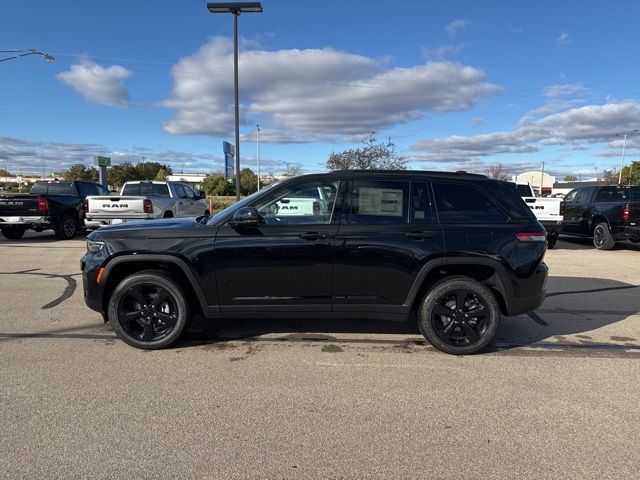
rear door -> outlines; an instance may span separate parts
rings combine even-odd
[[[407,179],[392,179],[386,180],[374,177],[368,178],[364,177],[349,181],[347,191],[347,209],[336,238],[333,283],[334,311],[357,311],[400,312],[411,288],[421,268],[430,260],[441,261],[444,247],[441,227],[436,223],[429,185],[426,181],[411,181]]]

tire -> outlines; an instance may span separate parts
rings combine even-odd
[[[174,218],[174,215],[172,211],[166,211],[163,216],[163,218]]]
[[[1,230],[4,237],[8,239],[14,240],[22,238],[24,234],[26,229],[21,227],[3,227]]]
[[[117,336],[127,344],[136,348],[149,350],[164,348],[177,341],[185,330],[188,323],[189,315],[186,296],[180,287],[169,277],[160,271],[144,271],[125,278],[116,287],[109,300],[107,314],[112,327]]]
[[[593,243],[596,249],[603,250],[611,250],[616,243],[612,236],[607,223],[605,222],[601,222],[596,224],[593,233]]]
[[[426,294],[419,308],[417,317],[418,327],[427,340],[436,348],[446,353],[455,355],[472,354],[480,352],[490,344],[497,334],[500,318],[500,311],[498,303],[494,295],[488,287],[469,277],[457,276],[443,279],[434,285]],[[481,315],[471,316],[475,312],[482,312]],[[442,315],[450,310],[453,315]]]
[[[549,234],[547,238],[548,249],[554,249],[558,240],[559,234],[555,233],[553,234]]]
[[[78,229],[78,223],[76,219],[73,215],[69,214],[63,214],[60,218],[54,230],[56,238],[63,240],[67,240],[72,239],[75,235]]]

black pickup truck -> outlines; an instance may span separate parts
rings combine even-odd
[[[562,226],[564,235],[569,235],[585,237],[593,237],[594,246],[598,249],[605,250],[611,250],[617,241],[628,240],[635,243],[640,242],[640,186],[617,186],[589,186],[576,188],[568,193],[564,199],[565,208]]]
[[[20,239],[28,228],[40,232],[46,229],[53,229],[57,238],[62,239],[71,239],[84,224],[85,215],[83,201],[88,195],[102,195],[109,194],[108,190],[100,184],[81,181],[63,181],[54,180],[35,182],[29,194],[0,194],[0,230],[7,239]]]

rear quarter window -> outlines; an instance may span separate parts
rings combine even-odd
[[[459,183],[433,183],[434,195],[440,223],[452,224],[461,223],[467,224],[480,223],[506,223],[510,218],[497,204],[489,195],[472,185]],[[514,190],[508,188],[500,192],[500,196],[507,195],[509,191],[518,198],[519,202],[524,203]],[[523,207],[528,210],[526,206]]]
[[[75,187],[72,182],[60,182],[56,183],[40,182],[36,182],[33,186],[30,193],[34,194],[57,195],[77,195]]]

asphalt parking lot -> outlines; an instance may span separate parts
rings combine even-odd
[[[228,321],[199,324],[177,348],[151,352],[135,350],[118,341],[99,315],[84,306],[78,261],[84,252],[84,238],[58,242],[50,232],[27,233],[22,241],[0,241],[0,478],[282,478],[636,478],[640,469],[640,267],[640,246],[622,243],[611,252],[596,251],[587,240],[562,239],[546,258],[550,271],[547,300],[535,314],[504,319],[496,342],[488,353],[464,357],[447,356],[426,345],[413,325],[366,320],[320,321]]]

